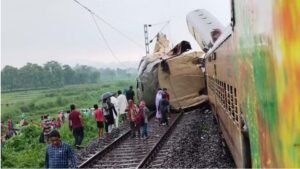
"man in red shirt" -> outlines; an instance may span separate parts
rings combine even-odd
[[[104,128],[103,121],[104,117],[103,119],[103,113],[101,109],[99,109],[97,104],[95,104],[94,107],[95,111],[94,113],[96,121],[97,121],[98,133],[99,139],[103,134],[103,126]]]
[[[168,91],[167,93],[167,88],[163,88],[163,91],[166,96],[166,98],[169,102],[170,101],[170,97]]]
[[[167,88],[163,88],[163,91],[166,97],[166,99],[169,103],[168,110],[169,110],[167,114],[168,118],[170,118],[170,112],[169,114],[171,106],[170,103],[170,96],[167,90]]]
[[[79,149],[81,148],[81,144],[84,136],[83,127],[83,122],[81,114],[76,109],[74,104],[73,103],[70,107],[71,111],[69,115],[69,126],[72,131],[73,131],[73,135],[75,139],[75,146]]]

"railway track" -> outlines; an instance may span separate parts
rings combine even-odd
[[[148,126],[148,139],[134,138],[130,137],[130,130],[128,130],[115,139],[110,143],[106,145],[103,149],[99,151],[94,154],[87,155],[88,158],[83,161],[78,167],[81,168],[139,168],[143,168],[148,167],[151,162],[156,157],[159,151],[161,155],[160,150],[163,144],[169,136],[181,117],[182,113],[178,114],[171,114],[169,121],[169,127],[165,126],[159,126],[157,121],[153,118],[149,121]]]

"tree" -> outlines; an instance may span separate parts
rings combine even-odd
[[[20,69],[19,74],[20,87],[25,89],[29,89],[43,87],[45,83],[44,73],[43,72],[43,68],[36,64],[28,63]]]
[[[100,80],[100,72],[99,71],[95,71],[93,72],[92,72],[90,76],[91,80],[91,83],[98,83]]]
[[[1,89],[4,90],[12,90],[18,87],[18,69],[14,67],[10,66],[5,66],[3,70],[1,72]]]
[[[63,71],[61,66],[58,62],[54,61],[49,61],[51,62],[47,62],[44,66],[45,73],[47,78],[48,86],[51,87],[62,87],[64,83],[64,78]]]
[[[101,76],[102,80],[113,80],[116,76],[116,74],[114,70],[109,68],[105,68],[107,69],[101,69]]]
[[[90,66],[84,65],[76,65],[75,68],[74,67],[77,77],[77,81],[82,84],[88,83],[92,83],[93,79],[92,81],[92,72],[95,71],[96,71],[96,69]],[[97,78],[96,76],[95,78]]]
[[[76,84],[76,75],[74,70],[68,65],[63,65],[63,69],[64,83],[65,84],[69,85],[70,84]]]

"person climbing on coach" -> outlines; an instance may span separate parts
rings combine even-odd
[[[77,149],[79,149],[81,148],[81,144],[84,137],[84,131],[83,124],[83,120],[80,112],[76,110],[75,106],[73,103],[70,107],[71,111],[68,118],[69,118],[69,126],[72,132],[75,139],[75,145]]]

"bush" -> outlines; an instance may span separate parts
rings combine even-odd
[[[101,88],[108,88],[112,85],[107,84],[105,84],[101,86],[103,87]]]
[[[65,100],[60,96],[56,98],[56,104],[60,106],[66,105],[65,104]]]
[[[35,104],[36,103],[33,102],[29,103],[29,108],[32,110],[36,109],[35,108]]]
[[[29,106],[27,105],[21,105],[20,108],[21,111],[24,112],[29,112],[31,110]]]

